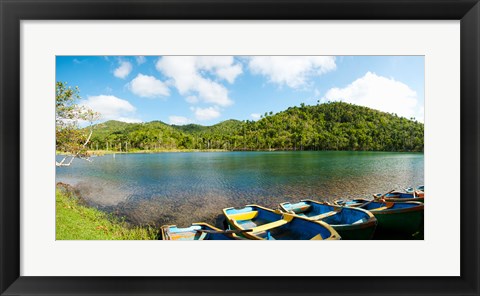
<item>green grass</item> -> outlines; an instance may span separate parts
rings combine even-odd
[[[131,227],[125,222],[109,214],[102,212],[97,209],[88,207],[80,204],[74,194],[63,189],[56,188],[56,239],[59,240],[155,240],[158,236],[158,230],[151,227]]]

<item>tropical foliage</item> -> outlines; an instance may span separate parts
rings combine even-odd
[[[204,126],[193,124],[181,126],[169,125],[160,121],[154,121],[147,123],[126,123],[115,121],[109,121],[95,126],[96,130],[90,142],[90,149],[96,149],[116,151],[189,149],[207,150],[212,149],[235,150],[352,150],[375,151],[423,151],[424,143],[424,125],[412,119],[408,119],[368,108],[341,102],[331,102],[310,106],[303,104],[299,107],[292,107],[278,113],[265,113],[259,121],[249,121],[227,120],[212,126]]]

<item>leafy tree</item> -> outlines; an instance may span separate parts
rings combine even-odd
[[[91,138],[93,131],[93,122],[99,119],[99,114],[84,106],[78,105],[77,102],[80,98],[78,86],[74,88],[67,86],[67,82],[57,82],[55,95],[56,105],[55,122],[56,120],[56,150],[66,154],[60,162],[56,162],[56,166],[70,166],[76,157],[88,160],[87,149],[87,145]],[[83,129],[79,129],[79,121],[85,121],[89,122],[89,127],[87,132]]]

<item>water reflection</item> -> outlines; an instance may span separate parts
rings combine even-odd
[[[393,189],[401,189],[413,185],[423,184],[424,156],[420,153],[346,152],[202,152],[196,153],[124,154],[117,154],[115,158],[110,155],[95,158],[93,162],[75,161],[73,166],[57,168],[57,181],[71,184],[77,187],[89,204],[125,217],[130,221],[137,224],[170,224],[187,225],[192,222],[203,221],[214,224],[222,208],[255,203],[275,208],[283,201],[294,201],[304,198],[331,200],[336,198],[367,197],[376,192],[386,192]]]

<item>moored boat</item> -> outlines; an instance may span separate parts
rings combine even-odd
[[[371,200],[366,199],[362,198],[355,198],[357,199],[348,200],[340,199],[334,200],[332,204],[335,205],[345,207],[357,207],[361,205],[371,201]]]
[[[391,202],[383,202],[372,200],[360,199],[356,199],[352,201],[336,201],[337,204],[341,204],[348,207],[359,207],[369,211],[374,215],[378,222],[374,238],[391,238],[410,237],[419,233],[423,233],[424,209],[423,203],[417,202],[403,202],[399,203]]]
[[[378,199],[384,199],[385,201],[392,202],[406,202],[410,201],[419,202],[424,202],[424,193],[419,191],[415,191],[412,193],[394,191],[384,194],[374,194],[374,197]]]
[[[223,210],[227,223],[232,229],[241,230],[250,230],[239,234],[250,239],[275,240],[335,240],[340,239],[340,235],[329,225],[321,221],[311,221],[305,218],[282,212],[255,205],[248,205],[243,208],[227,208]]]
[[[180,228],[175,225],[166,225],[161,227],[162,240],[223,240],[228,240],[241,239],[237,237],[235,232],[222,230],[210,225],[206,223],[193,223],[190,227]]]
[[[326,204],[311,200],[303,200],[293,204],[286,202],[279,204],[282,211],[314,221],[322,221],[333,227],[344,240],[365,240],[370,239],[373,237],[377,223],[377,221],[373,214],[365,210],[358,208],[349,208]]]
[[[405,191],[408,193],[413,193],[415,191],[424,193],[424,185],[420,185],[418,186],[414,189],[413,187],[406,188]]]

